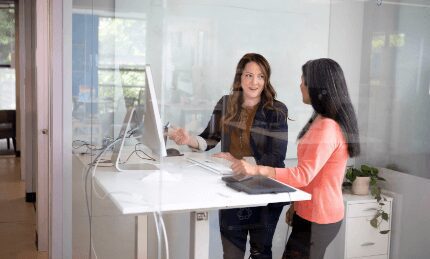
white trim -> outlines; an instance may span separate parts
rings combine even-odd
[[[38,240],[38,251],[48,251],[49,243],[49,189],[49,139],[47,134],[43,134],[41,130],[49,129],[49,79],[49,74],[50,70],[49,63],[50,58],[49,23],[49,0],[36,0],[36,79],[36,130],[37,152],[37,173],[36,196],[37,194],[36,204],[37,210],[36,221]]]
[[[72,226],[71,173],[71,128],[64,124],[71,124],[71,100],[70,96],[71,90],[71,77],[68,67],[71,72],[71,15],[72,3],[69,1],[57,0],[50,0],[50,21],[50,39],[49,37],[51,55],[50,80],[50,108],[50,123],[49,127],[50,137],[50,153],[49,188],[50,192],[49,199],[50,203],[49,216],[49,224],[50,228],[49,239],[49,250],[50,258],[72,258],[72,243],[71,230]]]

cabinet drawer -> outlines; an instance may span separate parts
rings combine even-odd
[[[368,202],[364,203],[350,204],[347,208],[347,213],[346,217],[362,217],[371,216],[375,215],[378,205],[376,201],[374,202]],[[391,208],[391,201],[384,201],[383,210],[389,214],[390,214]]]
[[[378,230],[372,227],[369,222],[372,217],[358,217],[356,218],[347,218],[346,221],[346,253],[347,258],[351,258],[369,256],[381,255],[388,254],[389,234],[380,234]],[[381,225],[381,229],[388,229],[388,222],[383,221]]]

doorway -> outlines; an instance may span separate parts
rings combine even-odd
[[[16,91],[15,48],[16,41],[15,39],[16,23],[16,7],[14,1],[6,1],[2,0],[0,3],[0,155],[14,155],[17,149],[16,144],[16,95]]]

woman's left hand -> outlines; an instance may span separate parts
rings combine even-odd
[[[244,160],[237,159],[228,152],[221,152],[213,155],[214,157],[226,159],[232,163],[230,167],[231,167],[234,173],[238,174],[242,174],[257,175],[258,173],[258,167],[257,165],[253,165],[249,163]]]
[[[233,171],[234,172],[238,174],[257,175],[259,175],[260,174],[258,165],[254,165],[249,163],[244,160],[237,160],[232,163],[231,167]]]

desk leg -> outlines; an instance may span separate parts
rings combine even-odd
[[[190,219],[190,259],[209,259],[209,223],[208,212],[206,211],[204,212],[192,212]]]
[[[140,215],[136,216],[136,258],[139,259],[147,259],[148,257],[148,224],[147,215]]]

